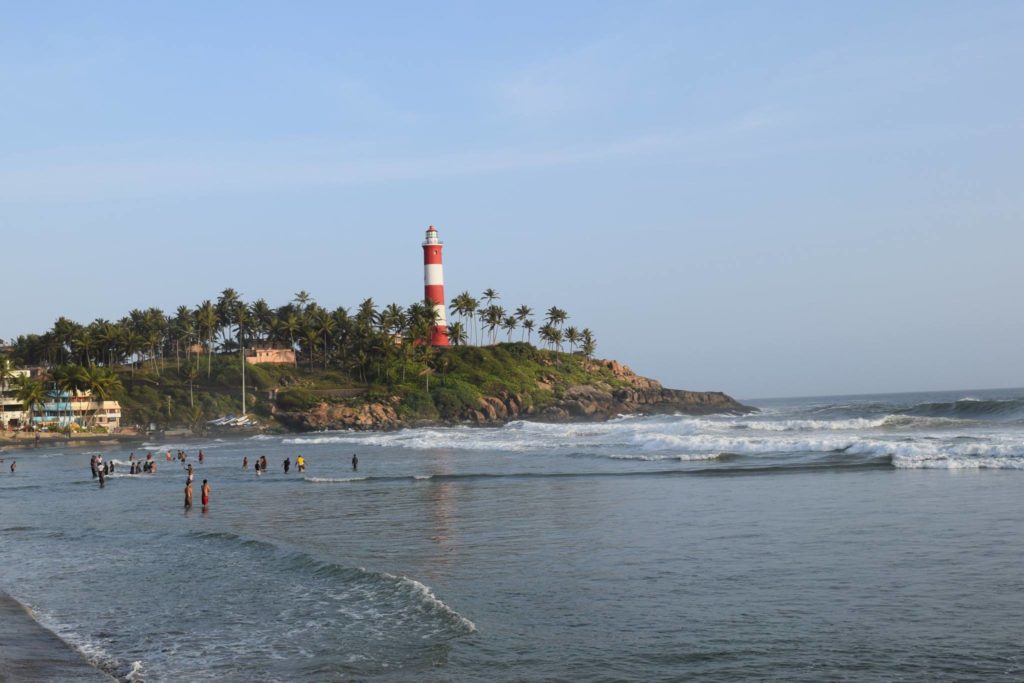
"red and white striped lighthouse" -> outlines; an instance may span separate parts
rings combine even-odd
[[[441,346],[445,347],[449,345],[447,330],[446,311],[443,277],[442,255],[443,243],[439,240],[437,231],[431,224],[426,231],[426,237],[422,245],[424,253],[424,268],[425,300],[431,304],[436,312],[436,324],[432,330],[430,343],[434,346]]]

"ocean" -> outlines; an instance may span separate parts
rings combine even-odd
[[[498,428],[424,428],[385,433],[323,433],[156,442],[102,451],[120,464],[102,489],[89,472],[91,450],[54,446],[6,451],[0,477],[0,589],[30,609],[32,616],[103,672],[124,681],[820,681],[1023,680],[1024,676],[1024,389],[752,401],[762,412],[753,415],[624,417],[604,423],[548,424],[517,422]],[[196,505],[183,510],[183,467],[162,454],[185,448],[196,471]],[[156,474],[128,475],[129,452],[157,457]],[[263,454],[271,465],[264,477],[241,465]],[[281,461],[302,454],[307,472],[282,472]],[[204,478],[212,485],[211,505],[203,512],[197,488]]]

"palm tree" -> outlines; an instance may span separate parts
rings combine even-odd
[[[74,352],[75,357],[84,365],[91,365],[92,350],[95,344],[95,339],[91,330],[87,327],[81,327],[75,331],[70,340],[71,346]]]
[[[487,305],[491,305],[494,300],[500,299],[500,295],[492,288],[486,288],[482,294],[482,298],[486,301]]]
[[[480,303],[477,299],[473,297],[467,292],[465,292],[466,299],[463,303],[463,306],[470,321],[470,331],[476,338],[476,343],[479,344],[479,338],[476,334],[476,326],[475,322],[476,316],[476,311],[478,310]]]
[[[580,341],[580,334],[576,327],[571,326],[565,329],[565,340],[570,344],[570,353],[573,353],[575,345]]]
[[[96,336],[98,342],[103,348],[105,352],[104,357],[104,364],[108,366],[114,365],[114,355],[119,346],[120,340],[125,331],[124,327],[118,324],[114,324],[104,320],[100,320],[95,324],[97,325]]]
[[[17,399],[22,403],[24,410],[29,413],[29,424],[32,424],[34,418],[37,411],[37,406],[42,406],[48,397],[47,392],[42,382],[24,376],[16,379],[17,387]]]
[[[553,328],[550,336],[551,340],[554,345],[556,351],[560,352],[563,339],[563,332],[557,328]]]
[[[218,321],[216,309],[213,303],[209,300],[204,300],[197,308],[195,312],[195,320],[197,329],[199,334],[204,341],[207,349],[208,359],[208,378],[210,377],[212,366],[213,336],[216,330]]]
[[[296,293],[293,300],[298,306],[300,310],[304,310],[312,299],[311,295],[304,290],[299,291],[301,292]]]
[[[405,384],[406,378],[406,370],[408,365],[412,358],[414,347],[413,339],[410,337],[406,337],[402,343],[399,352],[399,358],[402,372],[401,377],[401,382]]]
[[[511,343],[511,336],[518,324],[518,319],[514,316],[508,316],[503,320],[502,327],[506,330],[507,336],[507,341]]]
[[[335,321],[331,313],[325,309],[318,307],[313,316],[313,325],[318,334],[322,336],[322,346],[323,364],[325,371],[327,368],[329,345],[329,338],[333,333],[336,327]]]
[[[432,330],[437,321],[437,310],[428,302],[415,302],[406,309],[406,329],[411,342],[427,343],[430,338]]]
[[[496,341],[496,329],[501,326],[505,318],[505,312],[502,307],[495,305],[489,305],[483,312],[482,319],[491,338],[490,343],[495,345]]]
[[[366,333],[370,332],[379,321],[379,317],[376,309],[376,305],[372,298],[367,298],[361,303],[355,316],[356,323],[362,332]]]
[[[559,349],[562,341],[562,332],[552,324],[548,323],[541,327],[539,331],[540,337],[554,349]]]
[[[13,363],[10,358],[4,356],[0,358],[0,397],[1,399],[6,392],[8,384],[15,376]]]
[[[546,311],[546,320],[548,323],[560,328],[569,317],[566,311],[557,307],[553,306]]]
[[[320,338],[319,332],[313,325],[302,328],[302,341],[308,350],[309,358],[309,366],[311,370],[313,366],[313,356],[315,349],[319,346]]]
[[[484,310],[487,310],[493,307],[493,301],[500,298],[499,294],[492,288],[486,288],[480,297],[486,305]],[[482,320],[482,323],[487,324],[487,320]]]
[[[458,321],[448,325],[448,336],[451,343],[456,346],[461,346],[466,344],[467,340],[467,333],[463,323]]]
[[[396,303],[391,303],[380,313],[380,324],[383,331],[391,335],[395,335],[401,332],[406,325],[406,317],[405,312],[401,306]]]
[[[533,312],[532,308],[525,304],[517,307],[514,313],[519,323],[523,323]],[[524,326],[523,331],[523,335],[521,335],[521,341],[525,334],[526,331]]]
[[[259,337],[261,341],[265,341],[271,330],[271,327],[275,319],[274,311],[265,300],[261,298],[252,304],[250,308],[250,331],[256,333]]]
[[[340,306],[333,311],[331,315],[335,325],[333,336],[335,345],[338,349],[339,357],[343,356],[348,350],[348,346],[351,338],[352,323],[351,319],[346,308]]]
[[[240,309],[244,307],[239,295],[233,288],[226,288],[221,293],[217,300],[216,310],[218,318],[218,322],[221,328],[222,344],[226,345],[226,342],[232,337],[231,328],[235,325],[240,314]]]
[[[596,349],[596,341],[592,332],[589,328],[584,328],[581,334],[582,340],[581,350],[588,359],[592,357]]]
[[[429,394],[429,386],[430,378],[435,372],[433,368],[427,365],[417,374],[425,378],[425,389]]]
[[[302,326],[302,322],[298,315],[293,311],[288,313],[283,319],[278,318],[281,322],[281,328],[288,336],[290,346],[294,351],[296,334],[300,333]],[[297,368],[297,358],[295,364]]]
[[[144,340],[135,330],[129,328],[124,334],[122,338],[122,349],[125,357],[131,360],[131,374],[134,378],[134,372],[137,356],[144,347]]]
[[[72,347],[72,340],[75,335],[81,326],[65,317],[61,316],[54,324],[52,331],[53,336],[60,352],[60,359],[62,363],[66,360],[65,352]]]
[[[198,367],[191,364],[187,363],[183,373],[185,378],[189,383],[189,390],[190,408],[194,408],[194,383],[197,378],[198,380],[199,372]]]
[[[526,334],[527,338],[527,343],[531,343],[533,329],[534,331],[535,323],[532,318],[528,318],[522,321],[522,328]]]
[[[188,306],[182,305],[176,309],[172,329],[174,341],[176,364],[176,370],[180,371],[180,360],[179,355],[181,343],[185,342],[186,360],[186,364],[191,355],[191,346],[195,333],[195,321]]]
[[[123,389],[120,380],[111,369],[99,367],[82,368],[77,379],[81,388],[89,392],[96,406],[93,410],[91,422],[95,422],[96,413],[102,407],[102,403],[110,400],[115,394]]]

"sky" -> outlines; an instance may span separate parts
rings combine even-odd
[[[673,387],[723,391],[744,398],[1024,386],[1024,82],[1024,4],[1017,2],[627,2],[480,3],[198,2],[7,3],[0,26],[0,267],[4,284],[0,339],[47,330],[61,314],[82,322],[120,318],[131,308],[193,306],[229,287],[280,306],[305,289],[322,305],[355,307],[363,298],[408,304],[422,297],[422,238],[431,223],[445,242],[446,295],[496,288],[505,307],[565,308],[572,324],[595,331],[599,356],[614,358]]]

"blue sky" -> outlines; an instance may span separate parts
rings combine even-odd
[[[506,305],[559,306],[598,335],[599,355],[614,357],[673,386],[723,390],[744,397],[1023,385],[1024,134],[1024,6],[1019,3],[624,2],[620,3],[96,3],[10,3],[0,26],[0,261],[6,293],[0,317],[0,339],[47,328],[59,314],[77,319],[116,318],[135,307],[193,305],[229,286],[280,305],[305,288],[324,306],[356,306],[364,297],[408,303],[422,295],[421,232],[433,222],[446,242],[447,294],[495,287]]]

